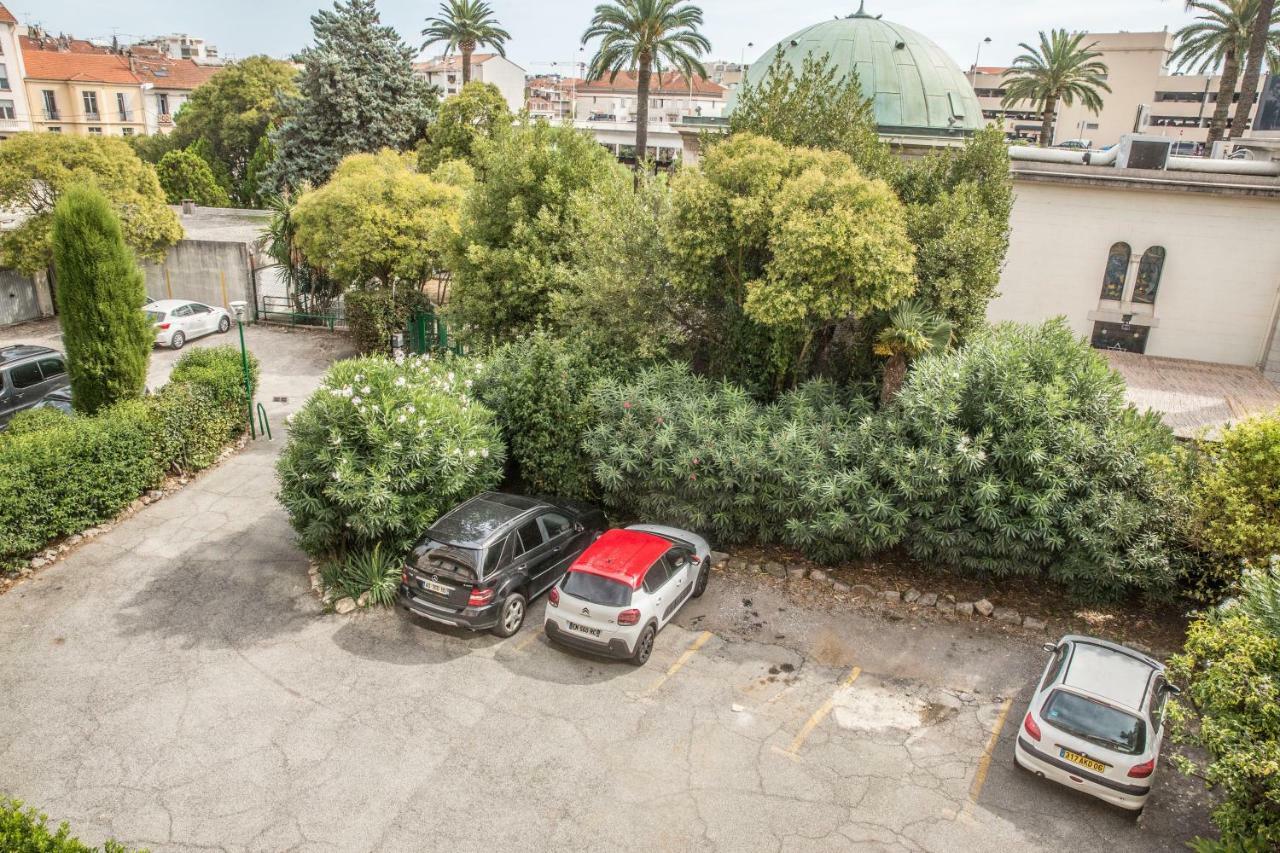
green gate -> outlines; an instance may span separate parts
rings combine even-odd
[[[447,320],[430,310],[420,310],[411,315],[407,329],[407,348],[410,353],[422,355],[434,352],[451,352],[458,355],[463,354],[464,350],[461,344],[450,340]]]

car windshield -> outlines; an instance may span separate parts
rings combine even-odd
[[[163,312],[153,311],[144,311],[145,314],[148,321],[154,324],[158,324],[164,321],[165,315]]]
[[[605,606],[623,607],[630,604],[631,590],[627,585],[611,579],[580,571],[571,571],[565,575],[561,589],[567,594],[579,599],[595,604]]]
[[[1145,725],[1138,717],[1077,694],[1057,689],[1051,696],[1042,710],[1041,715],[1046,722],[1068,733],[1126,754],[1140,754],[1145,746]]]

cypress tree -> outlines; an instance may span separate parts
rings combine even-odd
[[[71,186],[55,206],[53,222],[53,248],[58,303],[75,409],[88,415],[119,400],[139,397],[144,387],[153,333],[141,307],[145,296],[144,279],[131,250],[125,244],[119,220],[100,191],[90,186]]]

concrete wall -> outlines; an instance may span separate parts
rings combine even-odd
[[[184,239],[169,249],[164,263],[144,262],[142,266],[145,274],[147,294],[154,299],[182,298],[230,309],[230,301],[243,300],[251,305],[255,303],[248,247],[242,243],[209,241]]]
[[[1154,307],[1124,305],[1143,321],[1142,311],[1152,312],[1146,354],[1257,367],[1267,362],[1280,296],[1280,200],[1232,195],[1150,190],[1015,180],[1016,199],[1011,220],[1011,244],[998,295],[987,310],[991,321],[1037,322],[1063,314],[1073,329],[1086,338],[1092,334],[1093,316],[1117,303],[1099,304],[1108,250],[1117,241],[1129,242],[1136,258],[1152,246],[1163,246],[1168,252]]]

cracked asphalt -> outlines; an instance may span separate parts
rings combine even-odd
[[[540,633],[542,600],[521,632],[507,640],[432,627],[397,610],[326,616],[308,589],[307,565],[274,498],[277,442],[256,444],[0,597],[0,791],[38,806],[93,844],[109,837],[157,851],[645,850],[706,851],[1177,849],[1191,836],[1209,833],[1204,792],[1162,765],[1151,802],[1139,820],[1014,768],[1011,743],[1044,659],[1037,640],[962,624],[889,622],[874,614],[836,613],[801,606],[749,579],[716,573],[705,598],[692,602],[660,636],[652,660],[640,669],[553,648]],[[263,393],[291,396],[272,410],[274,421],[316,384],[306,354],[264,364]],[[287,349],[312,343],[262,339]],[[1010,708],[988,754],[997,720]]]

